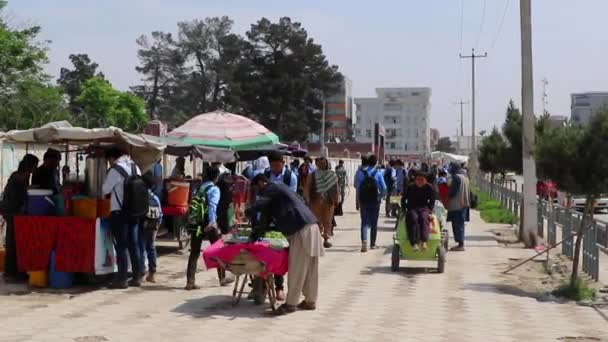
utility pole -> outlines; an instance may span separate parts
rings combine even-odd
[[[463,107],[465,104],[469,104],[469,102],[467,101],[463,101],[462,99],[458,102],[453,103],[459,105],[460,105],[460,137],[464,137],[464,116]]]
[[[476,162],[477,151],[476,148],[476,135],[475,116],[476,102],[475,95],[476,91],[475,84],[475,58],[487,58],[487,52],[482,55],[475,55],[475,50],[473,47],[471,55],[464,56],[460,53],[460,58],[471,58],[472,74],[472,89],[471,104],[472,124],[471,143],[472,159]]]
[[[534,104],[532,44],[531,11],[531,0],[520,0],[521,57],[522,97],[523,133],[522,139],[523,173],[524,178],[523,193],[523,223],[520,229],[520,238],[528,248],[535,247],[536,242],[537,228],[536,168],[533,152],[535,140],[535,127]]]
[[[326,102],[325,95],[326,94],[322,93],[322,124],[320,138],[321,142],[320,146],[321,154],[322,156],[327,157],[327,154],[325,144],[326,119]]]

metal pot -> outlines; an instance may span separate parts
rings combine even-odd
[[[85,171],[86,189],[87,193],[90,197],[99,198],[103,198],[102,187],[108,172],[108,165],[107,160],[103,157],[94,157],[90,156],[86,158],[85,167]]]

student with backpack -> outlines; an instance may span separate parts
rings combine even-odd
[[[376,169],[377,159],[376,155],[369,153],[363,161],[364,163],[357,173],[355,179],[355,184],[357,192],[357,200],[356,204],[357,208],[360,212],[361,220],[361,239],[362,243],[361,252],[367,252],[368,229],[371,229],[370,246],[371,249],[376,249],[377,226],[380,208],[382,199],[387,192],[385,181],[382,173]]]
[[[111,197],[111,207],[110,224],[116,250],[118,271],[110,287],[123,289],[129,286],[140,287],[141,271],[139,237],[139,231],[138,222],[147,214],[149,207],[149,190],[141,176],[141,171],[125,152],[117,147],[112,147],[106,151],[106,157],[111,165],[102,188],[104,194]],[[127,282],[128,257],[130,257],[132,273],[132,279]]]
[[[154,192],[156,183],[154,177],[150,174],[144,175],[144,180],[149,189],[149,207],[148,212],[141,222],[140,227],[140,232],[139,241],[141,257],[141,270],[145,270],[145,262],[147,257],[148,265],[148,274],[145,280],[151,283],[155,283],[155,275],[157,268],[157,255],[155,243],[156,236],[163,217],[161,202],[159,198]]]
[[[395,190],[396,180],[397,180],[396,169],[395,170],[396,165],[394,160],[390,160],[389,163],[385,169],[383,175],[384,179],[387,189],[385,205],[385,211],[386,217],[390,217],[391,211],[391,205],[390,198]]]
[[[198,261],[200,257],[202,242],[206,238],[213,244],[222,237],[218,227],[217,220],[217,210],[221,194],[217,184],[220,174],[219,168],[215,166],[211,166],[205,170],[203,177],[203,182],[193,199],[189,208],[188,219],[188,229],[191,235],[190,249],[190,253],[186,272],[187,278],[186,290],[193,290],[201,288],[195,284],[195,276],[197,269]]]

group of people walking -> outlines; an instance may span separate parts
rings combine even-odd
[[[376,249],[378,221],[382,200],[386,199],[385,208],[387,217],[391,217],[391,196],[401,196],[401,207],[406,216],[406,221],[408,237],[414,251],[426,250],[435,203],[438,199],[448,211],[447,220],[452,223],[453,234],[457,245],[450,249],[454,251],[464,251],[464,240],[465,222],[469,220],[469,209],[471,204],[469,180],[464,165],[452,163],[444,167],[437,165],[430,166],[422,162],[420,166],[409,164],[407,168],[401,160],[391,160],[386,167],[378,166],[378,159],[373,153],[362,157],[362,164],[355,177],[354,184],[357,192],[356,201],[356,208],[360,212],[361,222],[361,252],[367,252],[368,248]],[[448,182],[448,172],[450,176]]]

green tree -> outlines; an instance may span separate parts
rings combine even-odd
[[[491,185],[494,186],[494,179],[496,174],[505,173],[504,162],[505,154],[508,148],[508,147],[504,139],[499,130],[495,127],[488,136],[482,139],[479,149],[479,154],[478,161],[480,170],[486,173],[489,173],[491,177]]]
[[[71,109],[74,114],[78,114],[80,110],[76,104],[76,98],[81,95],[83,84],[88,80],[94,77],[104,78],[103,73],[97,71],[99,65],[91,60],[87,54],[71,54],[69,57],[74,69],[62,68],[61,67],[59,79],[57,80],[57,84],[62,87],[66,95],[68,96]]]
[[[435,150],[448,153],[454,153],[456,150],[452,143],[452,142],[449,137],[440,137],[435,147]]]
[[[136,131],[142,128],[147,120],[147,116],[145,112],[145,101],[134,94],[119,91],[113,88],[111,84],[106,80],[98,77],[94,77],[85,82],[83,86],[81,95],[76,99],[76,103],[82,108],[82,113],[76,119],[78,124],[85,127],[100,127],[113,126],[120,127],[128,131]]]
[[[37,26],[19,29],[13,29],[3,20],[2,11],[6,7],[7,1],[0,1],[0,128],[4,130],[17,129],[27,129],[51,121],[69,118],[61,90],[48,84],[49,77],[42,72],[42,65],[47,62],[47,50],[45,44],[36,40],[41,29]]]
[[[523,118],[521,113],[512,100],[510,100],[506,113],[506,118],[502,128],[502,133],[505,138],[508,145],[505,154],[504,165],[507,170],[521,174],[523,170],[522,148]]]
[[[319,132],[323,98],[337,92],[343,79],[337,67],[329,64],[320,45],[315,43],[300,23],[294,22],[287,16],[274,23],[264,17],[253,25],[247,33],[247,42],[244,63],[238,76],[242,91],[244,111],[278,134],[285,140],[305,140],[309,132]]]
[[[143,78],[144,84],[133,88],[136,93],[146,100],[148,117],[153,118],[168,119],[171,115],[175,114],[169,104],[174,93],[180,82],[185,76],[186,67],[184,54],[177,48],[176,43],[171,33],[167,33],[159,31],[153,31],[150,36],[142,35],[136,41],[139,47],[138,54],[140,65],[136,67],[136,71],[142,74]]]
[[[602,152],[608,148],[608,112],[604,111],[595,115],[588,126],[582,127],[571,125],[545,130],[543,138],[539,140],[535,151],[538,170],[542,177],[555,181],[559,188],[571,194],[583,195],[587,198],[582,220],[576,232],[576,239],[571,280],[571,286],[575,286],[578,278],[578,270],[582,240],[586,230],[592,223],[595,201],[601,194],[608,193],[608,155]]]

